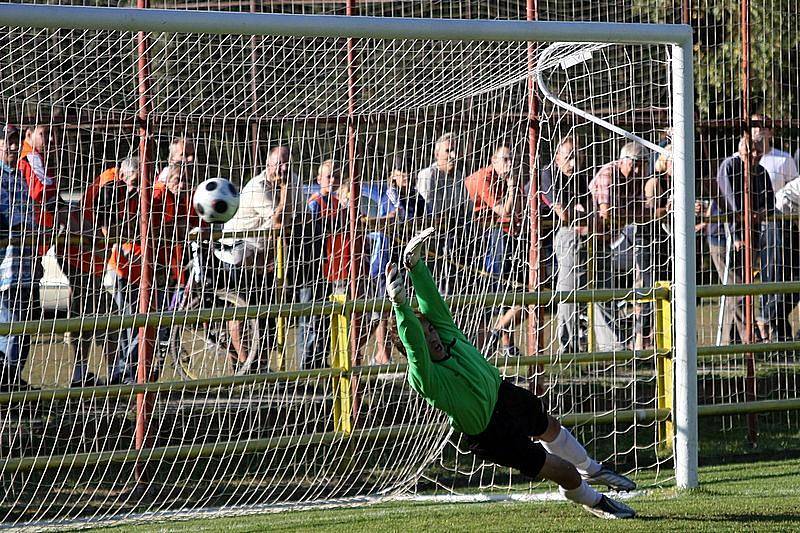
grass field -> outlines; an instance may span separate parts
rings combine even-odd
[[[453,504],[396,502],[362,507],[284,513],[233,518],[209,519],[114,528],[110,531],[223,531],[227,533],[257,531],[303,531],[348,533],[384,531],[573,531],[581,530],[610,531],[790,531],[800,529],[800,459],[730,464],[701,468],[702,488],[687,492],[677,492],[674,488],[653,489],[627,501],[639,512],[639,518],[627,521],[605,521],[598,519],[567,503],[515,502],[465,503]]]

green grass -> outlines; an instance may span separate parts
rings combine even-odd
[[[507,502],[447,504],[394,502],[363,507],[294,512],[231,518],[207,519],[142,526],[113,528],[112,531],[223,531],[227,533],[258,531],[303,531],[347,533],[385,531],[574,531],[581,530],[608,531],[791,531],[800,528],[800,459],[705,467],[701,469],[702,488],[687,492],[678,492],[672,488],[654,489],[627,501],[640,513],[636,519],[627,521],[604,521],[593,517],[573,505],[561,502],[545,503],[534,502],[528,503]]]

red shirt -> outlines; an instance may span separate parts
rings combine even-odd
[[[331,282],[344,280],[349,278],[351,253],[350,246],[350,240],[345,232],[334,233],[330,232],[325,241],[326,253],[323,269],[326,279]],[[313,193],[308,200],[308,206],[313,216],[329,219],[333,219],[340,214],[340,205],[337,194],[332,193],[324,196],[318,193]]]
[[[175,231],[181,228],[189,228],[200,227],[202,224],[191,203],[191,191],[185,191],[178,199],[171,193],[164,182],[157,182],[154,186],[151,208],[152,218],[152,225],[151,230],[155,236],[156,247],[158,251],[156,255],[156,268],[168,268],[172,279],[183,285],[186,281],[186,275],[185,270],[186,236]]]
[[[479,216],[483,216],[498,223],[506,232],[511,232],[514,217],[510,216],[500,217],[492,210],[496,205],[504,203],[507,190],[505,180],[499,178],[491,166],[479,170],[465,178],[465,184],[469,196],[474,206],[474,213]]]

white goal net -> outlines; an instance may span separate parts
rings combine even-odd
[[[504,468],[476,464],[464,454],[441,413],[426,404],[406,383],[404,360],[390,344],[391,309],[384,301],[383,271],[415,231],[433,225],[438,231],[425,257],[440,288],[451,302],[456,322],[507,378],[530,387],[582,438],[596,458],[635,472],[671,466],[671,330],[669,294],[650,290],[673,279],[669,174],[651,172],[673,124],[671,58],[665,45],[263,36],[63,29],[55,19],[44,29],[9,25],[0,57],[0,112],[8,151],[17,128],[20,156],[3,167],[3,179],[17,184],[4,204],[3,320],[0,331],[6,341],[0,411],[1,522],[33,526],[174,516],[202,508],[232,513],[346,502],[432,490],[534,488]],[[196,185],[210,178],[227,178],[241,191],[239,210],[226,224],[201,224],[190,203]],[[562,101],[590,113],[592,120],[565,108]]]

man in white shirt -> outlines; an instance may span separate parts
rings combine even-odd
[[[770,117],[759,113],[751,115],[751,120],[755,125],[751,126],[751,136],[754,143],[761,143],[764,151],[758,164],[767,171],[774,193],[778,193],[789,183],[798,178],[797,166],[789,153],[778,149],[773,144],[774,135]],[[792,281],[797,279],[797,227],[792,221],[773,221],[770,226],[770,244],[774,244],[773,256],[775,275],[771,275],[767,272],[769,263],[764,256],[765,250],[762,250],[762,281]],[[800,296],[796,294],[762,297],[762,307],[758,322],[766,325],[772,340],[786,340],[787,335],[791,337],[788,326],[776,327],[773,320],[768,320],[765,315],[769,314],[766,308],[771,300],[777,297],[780,301],[779,312],[779,320],[788,324],[788,315]],[[763,221],[762,226],[770,222]]]
[[[225,262],[236,266],[253,265],[263,268],[268,262],[273,248],[271,231],[290,223],[296,215],[303,213],[304,205],[301,187],[297,178],[290,170],[289,165],[290,152],[286,146],[277,146],[270,151],[266,169],[251,179],[243,188],[240,194],[240,205],[234,217],[223,225],[223,234],[251,232],[255,235],[240,235],[222,238],[221,242],[225,248],[217,256]]]
[[[453,133],[448,132],[439,137],[435,143],[433,162],[427,167],[419,171],[416,184],[417,193],[424,199],[428,215],[432,217],[442,237],[439,241],[441,255],[463,264],[467,258],[467,244],[465,236],[470,234],[465,227],[470,207],[464,183],[463,171],[456,165],[457,155],[456,141]],[[449,261],[437,261],[434,271],[436,277],[444,281],[444,294],[453,294],[464,290],[464,280],[459,280],[456,270],[456,266]]]

